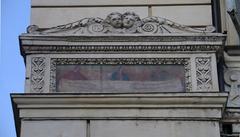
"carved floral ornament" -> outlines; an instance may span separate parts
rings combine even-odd
[[[85,18],[78,21],[50,28],[44,29],[40,28],[36,25],[32,25],[27,28],[27,32],[33,34],[49,34],[53,33],[76,34],[124,34],[122,33],[129,34],[151,34],[174,33],[180,33],[184,32],[193,33],[211,33],[215,31],[215,29],[213,26],[209,26],[205,28],[199,29],[188,27],[174,22],[164,18],[158,17],[147,17],[143,19],[139,19],[141,18],[135,13],[133,12],[126,12],[122,14],[117,12],[113,12],[108,15],[105,19],[97,18]]]

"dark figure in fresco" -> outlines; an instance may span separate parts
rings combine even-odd
[[[118,80],[129,81],[129,77],[123,70],[123,66],[119,66],[117,70],[116,71],[112,73],[111,78],[111,80]]]

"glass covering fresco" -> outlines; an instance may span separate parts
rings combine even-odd
[[[184,65],[57,65],[57,69],[56,73],[57,77],[57,92],[110,92],[123,93],[128,92],[132,93],[155,92],[181,92],[185,91],[184,69]]]

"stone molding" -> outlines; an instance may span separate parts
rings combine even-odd
[[[13,102],[18,104],[20,108],[28,108],[39,107],[42,105],[46,105],[46,107],[52,106],[53,107],[62,106],[63,109],[65,107],[61,104],[72,105],[77,104],[82,107],[87,108],[93,106],[101,108],[105,108],[103,106],[119,105],[123,108],[127,108],[133,105],[144,105],[146,109],[148,105],[150,107],[155,104],[157,108],[166,107],[165,105],[176,105],[181,105],[185,108],[194,108],[194,106],[199,107],[204,106],[208,107],[212,105],[216,107],[224,107],[227,99],[228,93],[213,93],[165,93],[143,94],[114,94],[116,93],[111,94],[107,93],[103,94],[86,94],[78,93],[74,94],[68,93],[59,93],[49,94],[45,93],[37,94],[36,93],[32,94],[13,94],[11,95]],[[27,102],[31,102],[32,106],[26,104]],[[68,101],[72,99],[72,98],[76,98],[72,101]],[[188,106],[191,104],[193,106]],[[70,106],[73,107],[75,106]]]
[[[239,69],[240,63],[240,56],[232,56],[228,55],[225,51],[224,53],[224,58],[226,66],[229,68]]]
[[[169,53],[176,52],[174,53],[191,52],[196,52],[200,51],[211,52],[220,50],[221,48],[220,46],[200,45],[150,45],[125,45],[121,46],[117,45],[94,45],[90,46],[84,45],[69,46],[71,45],[65,46],[58,46],[52,45],[54,46],[26,46],[22,47],[22,55],[25,56],[25,54],[34,54],[41,53],[39,54],[48,53],[98,53],[133,53],[131,52],[140,53]]]
[[[192,28],[184,25],[179,24],[167,19],[159,17],[147,17],[143,19],[140,19],[140,18],[136,13],[132,12],[126,12],[122,14],[117,12],[111,12],[105,19],[99,18],[86,18],[70,23],[50,28],[45,28],[47,29],[40,28],[36,25],[32,25],[27,28],[27,32],[33,34],[40,34],[42,35],[58,33],[59,34],[63,33],[66,34],[74,34],[78,35],[85,34],[153,34],[174,33],[180,33],[184,32],[193,33],[211,33],[215,31],[215,29],[213,26],[209,26],[205,28],[201,29]]]
[[[223,116],[221,111],[224,109],[227,98],[227,93],[170,93],[148,94],[90,94],[92,95],[84,94],[54,94],[13,94],[11,95],[13,103],[16,104],[15,111],[20,111],[20,115],[19,118],[27,119],[28,118],[34,119],[43,118],[47,119],[50,118],[57,118],[66,119],[70,118],[89,119],[143,119],[149,118],[156,119],[175,119],[202,120],[219,119]],[[148,113],[153,111],[153,109],[155,113]],[[141,109],[141,113],[139,113],[139,109]],[[171,112],[171,115],[167,114]]]
[[[24,34],[20,36],[20,46],[22,55],[25,56],[26,54],[49,53],[49,54],[56,53],[134,53],[164,53],[169,52],[174,53],[207,52],[216,52],[222,50],[222,45],[224,45],[225,35],[220,34],[198,35],[187,35],[183,34],[179,35],[174,34],[164,35],[126,35],[92,36],[65,36],[61,35],[51,36],[42,36],[38,35],[36,36]]]
[[[237,108],[226,108],[225,113],[224,111],[223,119],[220,121],[224,124],[231,124],[232,126],[232,133],[234,134],[227,134],[228,136],[232,135],[230,136],[234,136],[238,137],[240,134],[240,120],[239,122],[240,116],[240,111],[239,107]]]
[[[227,98],[227,93],[171,93],[149,94],[90,94],[59,94],[55,93],[53,94],[35,93],[33,94],[11,94],[11,98],[13,106],[14,114],[18,132],[20,135],[20,127],[23,126],[24,122],[29,120],[38,122],[39,120],[44,121],[54,120],[58,121],[73,120],[155,120],[169,120],[174,121],[178,120],[185,121],[219,121],[222,117],[222,112],[224,109]]]
[[[236,123],[240,124],[240,120],[239,122],[240,116],[240,109],[238,108],[227,108],[223,116],[224,120],[223,118],[222,122],[229,123]]]

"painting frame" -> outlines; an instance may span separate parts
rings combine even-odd
[[[50,70],[50,91],[53,92],[57,92],[57,66],[62,65],[183,65],[184,69],[184,84],[185,82],[184,92],[188,92],[191,91],[191,86],[192,88],[191,81],[191,77],[190,72],[191,74],[190,65],[190,58],[51,58],[50,65],[51,63]],[[93,93],[96,93],[100,91],[97,91]],[[158,91],[161,92],[163,91]]]

